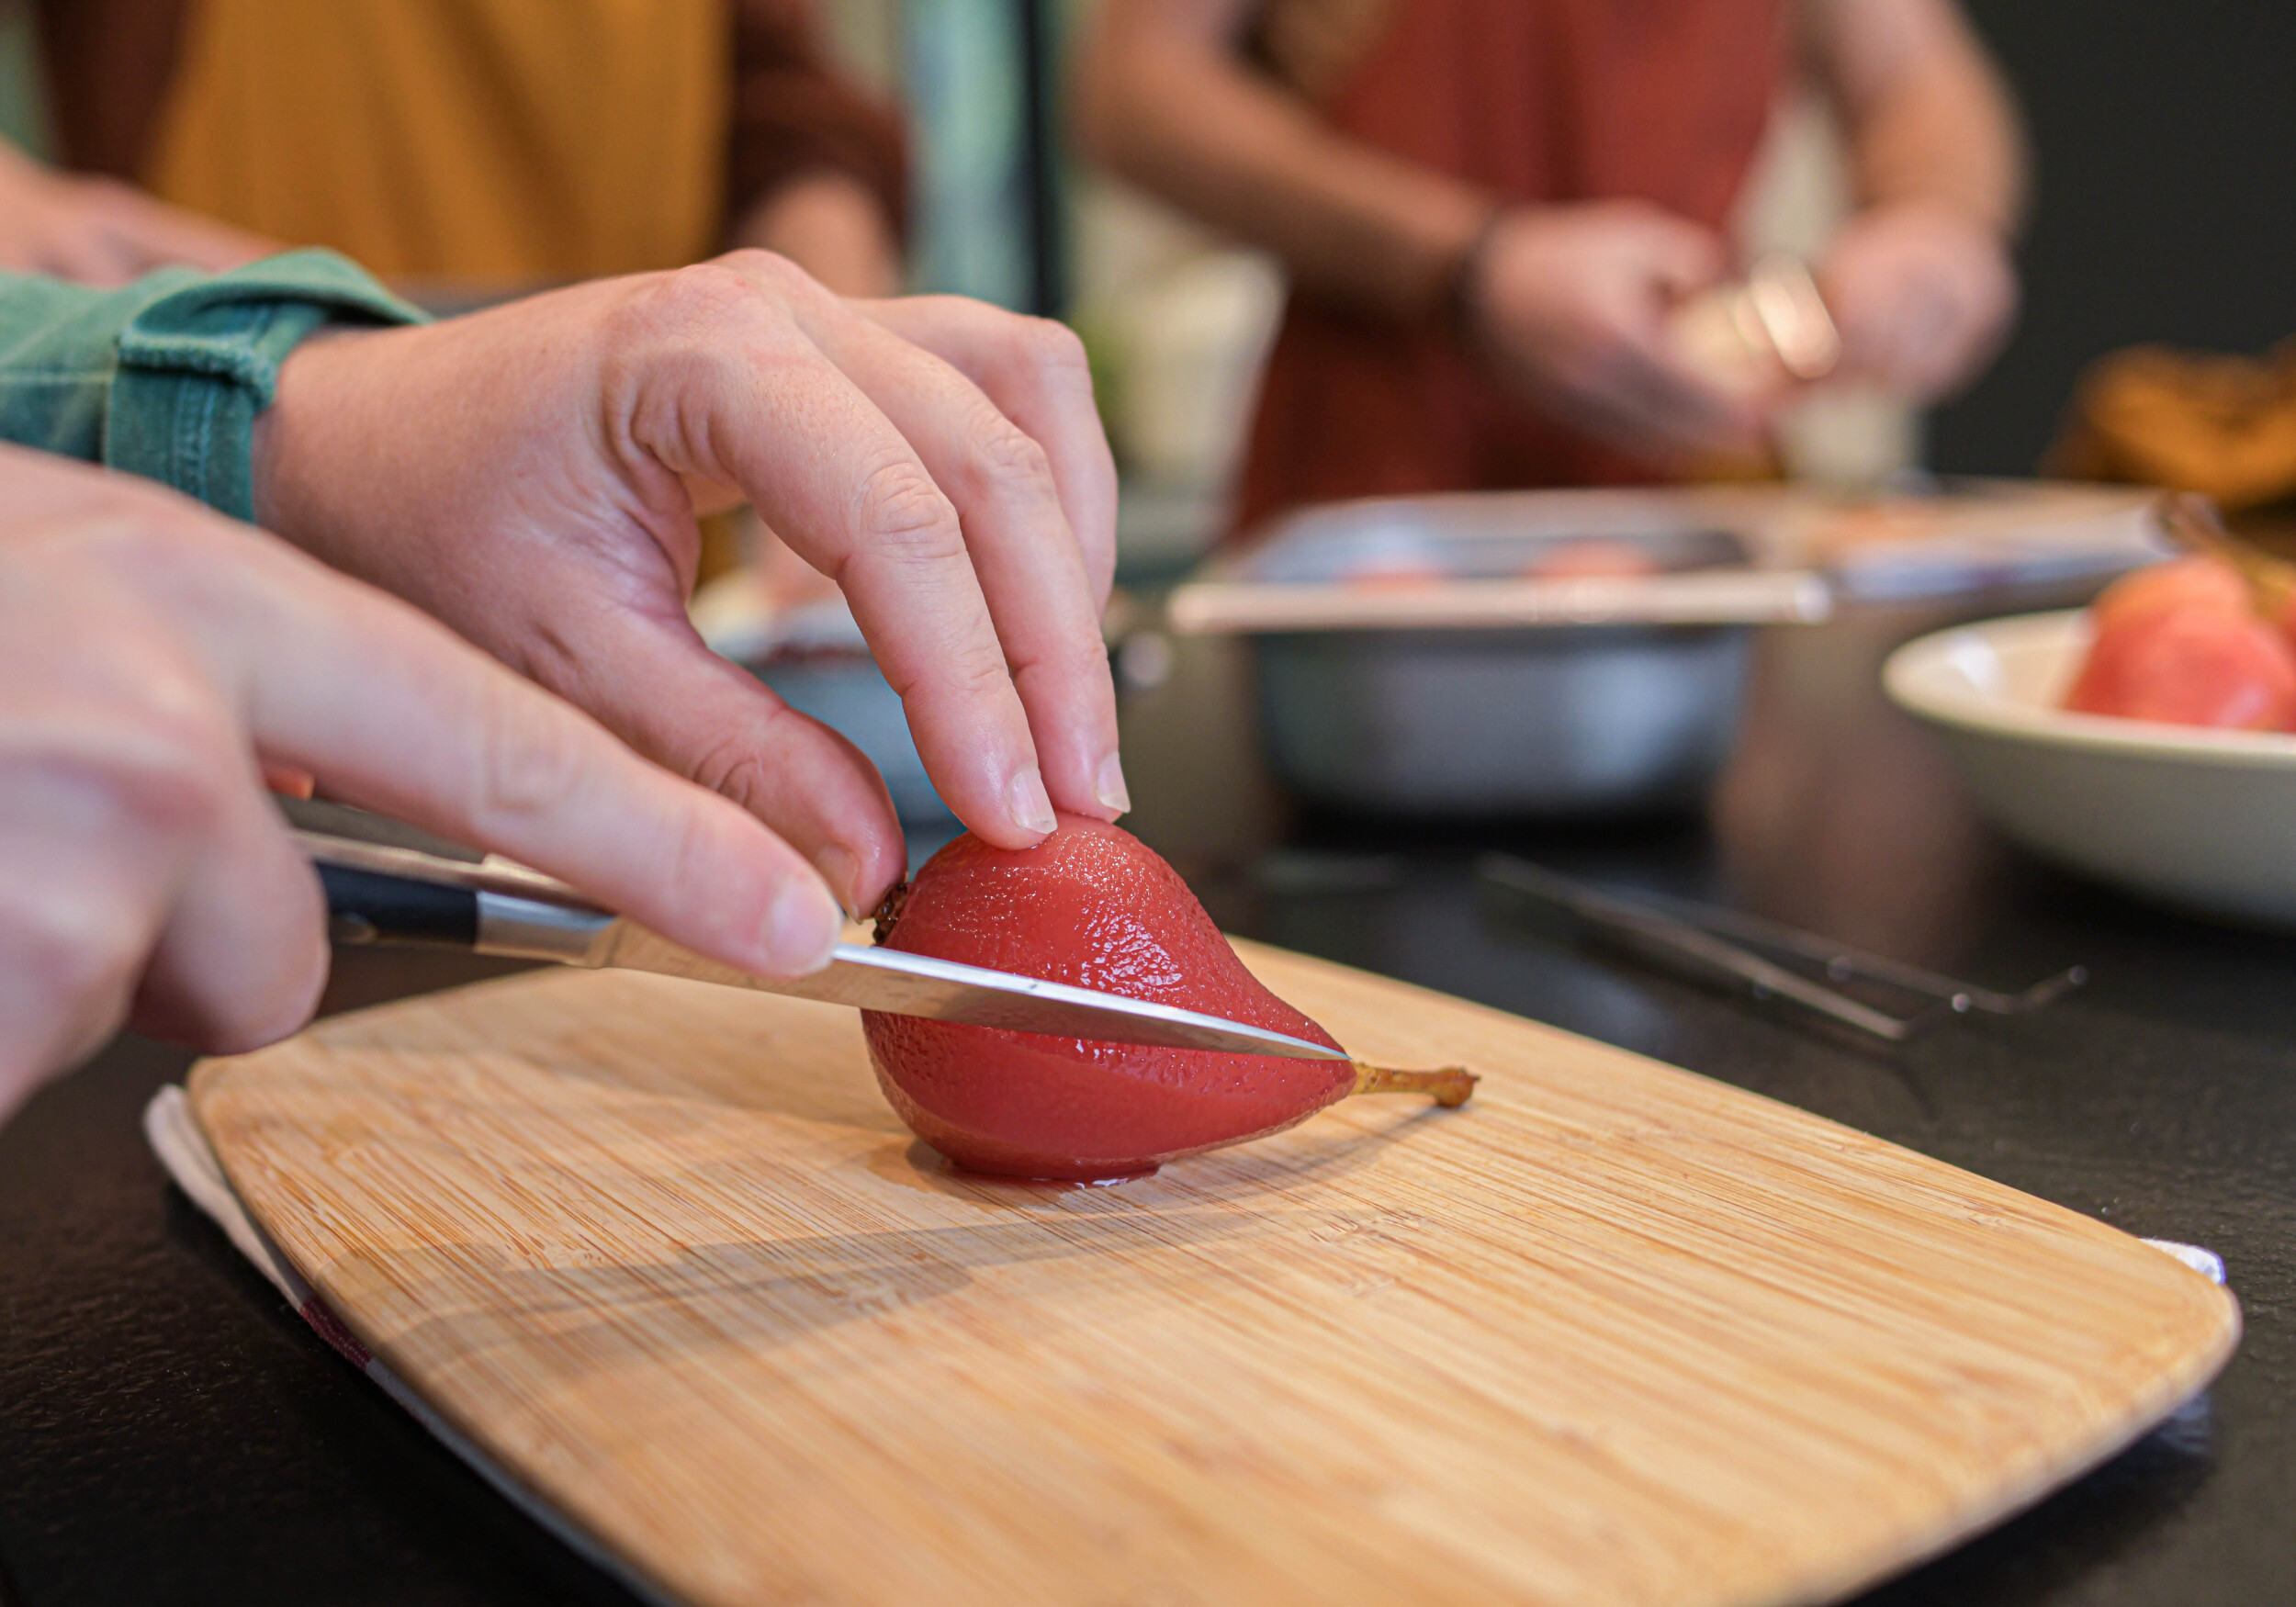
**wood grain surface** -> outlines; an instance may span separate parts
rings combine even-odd
[[[2099,1223],[1741,1091],[1487,1009],[1283,952],[1240,945],[1253,970],[1365,1058],[1408,1064],[1465,1060],[1486,1078],[1467,1108],[1354,1099],[1289,1133],[1115,1188],[1061,1190],[952,1177],[899,1126],[875,1090],[853,1012],[648,976],[550,972],[336,1018],[282,1046],[197,1068],[196,1110],[244,1203],[362,1340],[523,1482],[675,1596],[699,1603],[1787,1603],[1837,1598],[1982,1527],[2111,1453],[2207,1382],[2237,1341],[2233,1300],[2168,1256]]]

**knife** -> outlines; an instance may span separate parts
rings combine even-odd
[[[319,874],[327,900],[331,938],[338,945],[407,943],[444,945],[490,956],[550,961],[582,968],[639,971],[901,1015],[1054,1036],[1186,1049],[1345,1061],[1345,1052],[1269,1029],[1157,1003],[872,946],[840,943],[821,971],[790,979],[761,978],[707,959],[584,899],[558,881],[498,860],[477,863],[300,828],[295,837]]]

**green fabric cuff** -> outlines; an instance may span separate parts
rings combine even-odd
[[[145,279],[131,289],[152,292],[119,330],[102,433],[101,460],[109,466],[168,484],[235,518],[253,519],[252,445],[255,417],[273,400],[280,365],[304,338],[329,322],[401,324],[424,321],[425,314],[392,295],[348,260],[324,250],[297,251],[208,277],[174,270]]]

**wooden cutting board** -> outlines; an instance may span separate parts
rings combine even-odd
[[[1971,1534],[2100,1460],[2205,1385],[2237,1341],[2235,1304],[2173,1258],[2099,1223],[1747,1093],[1493,1011],[1284,952],[1244,946],[1253,970],[1367,1059],[1411,1065],[1465,1060],[1486,1078],[1474,1103],[1449,1113],[1410,1100],[1352,1100],[1289,1133],[1116,1188],[1062,1190],[951,1176],[899,1127],[876,1091],[852,1012],[638,975],[538,973],[335,1019],[268,1051],[202,1063],[191,1084],[197,1114],[245,1206],[362,1342],[523,1483],[670,1595],[695,1602],[974,1604],[1784,1603],[1834,1599]]]

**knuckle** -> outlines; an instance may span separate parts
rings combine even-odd
[[[51,885],[17,888],[0,910],[11,966],[27,996],[49,999],[63,1010],[77,1012],[87,1001],[124,993],[148,950],[152,925],[126,898],[99,896],[88,890]]]
[[[1038,390],[1064,392],[1078,386],[1090,387],[1089,359],[1084,343],[1073,330],[1057,320],[997,312],[998,328],[1004,338],[994,343],[999,355],[995,366],[1007,385],[1024,385]]]
[[[723,258],[674,269],[658,282],[661,298],[682,317],[716,321],[747,313],[757,298],[755,285],[735,264]]]
[[[962,556],[964,545],[959,519],[953,505],[917,461],[904,457],[886,462],[868,471],[861,480],[858,527],[863,542],[872,553],[887,554],[919,562],[938,562]]]
[[[707,747],[689,768],[688,774],[698,785],[726,798],[752,815],[761,815],[770,801],[771,776],[758,743],[753,736],[728,736]],[[690,831],[679,846],[681,853],[693,850]],[[672,864],[681,862],[673,853]]]
[[[151,586],[210,573],[218,568],[217,531],[203,511],[163,496],[142,496],[140,488],[129,489],[138,493],[107,510],[104,515],[78,523],[59,536],[74,554],[110,573]]]
[[[762,327],[771,311],[752,278],[723,258],[654,275],[638,281],[621,310],[621,327],[609,327],[604,344],[608,352],[655,351],[668,343],[698,363],[715,353],[730,357],[735,338]]]
[[[76,745],[75,751],[51,755],[54,768],[92,791],[112,813],[156,834],[196,837],[218,825],[231,807],[235,786],[249,785],[242,757],[221,734],[203,688],[159,665],[146,682],[144,701],[101,736]]]
[[[1077,633],[1071,653],[1070,668],[1075,674],[1096,686],[1110,678],[1109,655],[1106,641],[1097,629]]]
[[[1083,341],[1070,326],[1054,320],[1030,317],[1019,319],[1023,342],[1036,363],[1045,368],[1075,372],[1088,371],[1088,358]]]
[[[705,265],[718,265],[742,280],[746,286],[768,285],[782,292],[810,292],[817,287],[817,282],[793,260],[776,251],[757,247],[744,247],[723,254]]]
[[[1067,684],[1098,685],[1107,680],[1110,673],[1108,647],[1097,630],[1063,631],[1057,640],[1034,655],[1029,663],[1014,665],[1015,674],[1046,673]]]
[[[581,793],[591,780],[574,724],[570,720],[535,717],[537,703],[522,682],[489,676],[481,692],[476,724],[480,744],[472,815],[490,834],[547,815]]]
[[[1053,476],[1050,458],[1041,444],[1019,428],[999,419],[978,444],[974,472],[980,483],[977,489],[989,494],[1011,498],[1049,500],[1053,495]]]

